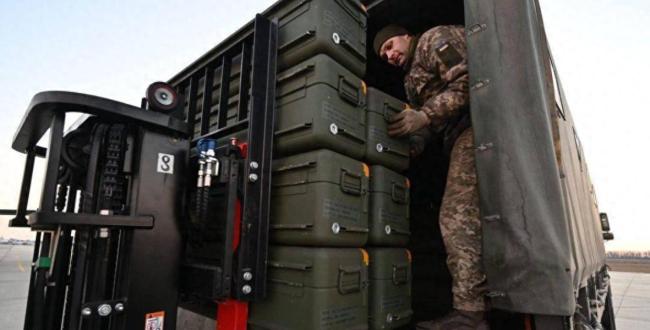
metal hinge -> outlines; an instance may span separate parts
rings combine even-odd
[[[484,220],[488,222],[495,222],[501,220],[501,216],[499,215],[491,215],[483,217]]]
[[[476,147],[476,150],[481,152],[486,151],[494,147],[494,144],[490,142],[489,143],[481,144],[480,145]]]
[[[485,24],[475,24],[468,28],[467,29],[467,35],[468,37],[480,32],[481,32],[487,29],[487,25]]]
[[[488,79],[484,79],[486,80],[480,80],[476,82],[476,83],[472,85],[471,89],[473,90],[477,90],[485,87],[489,85],[490,84],[490,80]]]
[[[485,296],[489,298],[501,298],[506,296],[506,293],[501,291],[490,291],[486,293]]]

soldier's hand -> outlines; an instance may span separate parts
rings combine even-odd
[[[403,136],[414,132],[430,124],[430,120],[424,112],[411,109],[405,109],[391,118],[391,122],[388,127],[388,134],[391,136]]]

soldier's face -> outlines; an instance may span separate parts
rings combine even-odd
[[[379,54],[382,59],[390,64],[398,67],[402,67],[406,62],[408,58],[408,53],[410,41],[410,35],[401,35],[399,36],[395,36],[385,41],[381,46]]]

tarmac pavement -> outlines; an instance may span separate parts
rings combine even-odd
[[[33,246],[0,245],[0,329],[7,330],[20,330],[23,326],[29,280],[29,272],[32,255]],[[622,330],[650,329],[650,274],[639,273],[611,272],[612,281],[613,299],[615,310],[617,329]]]
[[[0,245],[0,329],[7,330],[17,330],[23,327],[28,288],[29,284],[30,267],[32,256],[33,246],[4,245]]]

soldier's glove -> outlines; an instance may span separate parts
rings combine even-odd
[[[424,127],[427,127],[430,123],[430,119],[424,112],[411,109],[405,109],[391,118],[391,122],[388,127],[388,134],[391,136],[403,136],[414,132]]]
[[[424,150],[429,143],[432,137],[429,127],[424,127],[411,134],[409,137],[410,149],[410,154],[411,158],[419,156]]]

